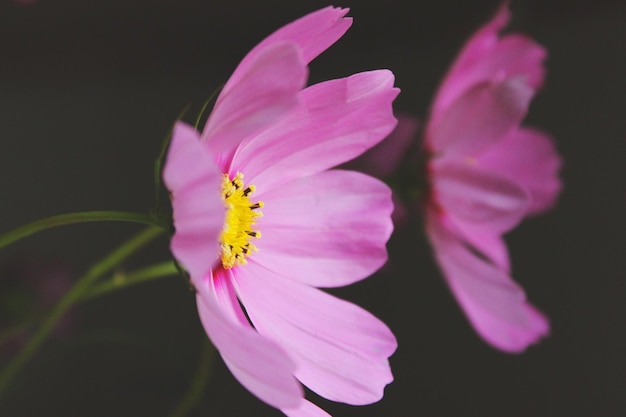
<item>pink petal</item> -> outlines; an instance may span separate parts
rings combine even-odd
[[[478,225],[468,222],[461,221],[460,219],[450,216],[449,220],[451,225],[455,228],[458,234],[459,238],[463,240],[499,268],[508,273],[510,272],[510,262],[508,250],[504,241],[500,234],[491,230],[487,229],[482,225]]]
[[[394,336],[385,324],[368,312],[353,304],[336,298],[317,289],[286,279],[251,262],[244,268],[239,268],[234,272],[236,280],[235,285],[239,296],[255,328],[262,334],[280,343],[296,362],[297,366],[295,374],[298,379],[316,393],[328,399],[355,405],[367,404],[380,400],[385,386],[393,380],[387,358],[395,351],[397,344]]]
[[[390,190],[383,182],[357,172],[336,170],[331,170],[293,182],[259,195],[265,206],[258,225],[263,237],[254,242],[259,251],[250,258],[278,274],[313,286],[332,287],[346,285],[369,276],[384,264],[387,259],[386,243],[393,229],[391,218],[393,207]]]
[[[493,346],[504,351],[514,353],[520,352],[549,334],[549,324],[547,319],[527,301],[523,290],[505,272],[474,255],[450,229],[444,224],[445,220],[432,210],[427,213],[427,234],[435,252],[435,256],[451,290],[457,299],[474,328],[483,339]]]
[[[163,173],[164,181],[171,194],[175,231],[171,244],[171,250],[175,256],[193,276],[204,276],[212,267],[219,255],[218,240],[224,221],[224,207],[220,194],[222,178],[212,157],[202,144],[196,130],[179,121],[175,126]]]
[[[502,80],[507,78],[522,77],[529,86],[536,90],[541,86],[545,72],[543,62],[547,54],[545,49],[528,37],[517,34],[509,34],[500,38],[499,33],[506,25],[511,17],[506,1],[490,21],[475,33],[467,42],[445,77],[436,95],[437,99],[433,105],[433,113],[441,113],[454,101],[467,90],[478,84],[490,81]]]
[[[290,408],[299,406],[303,398],[302,387],[294,377],[295,364],[280,346],[271,340],[262,336],[246,323],[232,320],[217,304],[217,299],[221,296],[212,289],[210,284],[199,290],[197,298],[198,311],[204,328],[213,344],[220,353],[224,361],[237,380],[253,394],[263,401],[276,408]],[[239,309],[238,305],[232,305],[230,309]],[[230,300],[221,300],[221,303],[228,303]]]
[[[510,135],[504,140],[488,150],[477,158],[479,164],[487,169],[507,177],[521,185],[529,192],[531,199],[528,213],[533,214],[549,209],[555,202],[562,187],[558,173],[562,165],[562,160],[555,148],[553,141],[547,134],[531,129],[522,129]]]
[[[328,413],[307,400],[304,400],[299,407],[290,409],[282,409],[281,411],[289,417],[332,417]]]
[[[527,192],[516,183],[498,174],[487,171],[473,163],[457,158],[441,158],[431,162],[432,175],[431,180],[434,196],[438,204],[443,210],[459,221],[469,223],[495,235],[509,230],[519,223],[527,211],[529,200]]]
[[[268,126],[297,105],[297,94],[306,84],[307,70],[299,49],[295,43],[281,42],[271,44],[260,50],[237,78],[237,83],[231,83],[222,90],[201,136],[215,156],[232,152],[243,138]]]
[[[396,124],[392,109],[392,102],[400,90],[393,87],[394,75],[387,69],[356,74],[351,77],[324,82],[305,89],[300,93],[301,105],[289,115],[259,135],[243,142],[234,157],[231,169],[231,176],[237,171],[242,171],[250,182],[265,190],[293,180],[317,173],[347,161],[359,155],[382,140],[392,131]]]
[[[533,94],[533,89],[521,78],[511,78],[500,82],[479,84],[464,93],[445,110],[440,114],[433,114],[428,126],[426,136],[428,145],[434,152],[448,155],[455,154],[475,156],[488,147],[493,145],[504,138],[517,128],[527,112],[528,107]]]
[[[232,284],[234,278],[231,270],[226,270],[222,268],[215,268],[209,275],[200,278],[196,277],[192,277],[192,281],[196,289],[201,296],[215,301],[218,308],[225,316],[235,323],[239,323],[242,327],[250,327],[249,321],[242,310],[238,300],[236,292]]]
[[[330,6],[311,13],[298,19],[279,29],[267,37],[250,51],[244,58],[233,73],[224,89],[230,89],[232,85],[239,83],[248,71],[251,64],[265,48],[275,43],[289,42],[296,44],[301,53],[305,66],[334,43],[348,30],[352,23],[352,18],[344,18],[350,9],[335,8]]]

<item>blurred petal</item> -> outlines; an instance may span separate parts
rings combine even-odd
[[[393,209],[390,189],[380,181],[360,173],[349,171],[331,170],[284,185],[258,196],[265,202],[264,215],[258,223],[263,236],[255,243],[259,250],[254,256],[254,261],[282,276],[318,287],[335,287],[349,284],[369,276],[384,264],[387,259],[386,243],[393,229],[390,217]]]
[[[510,272],[510,262],[508,250],[506,244],[501,236],[499,232],[494,232],[485,228],[481,225],[476,225],[470,222],[466,222],[456,218],[450,217],[449,221],[457,231],[460,239],[464,240],[468,244],[474,249],[479,252],[491,262],[499,268],[508,273]]]
[[[521,352],[549,334],[549,324],[547,319],[527,301],[523,290],[505,272],[474,255],[461,241],[455,233],[448,229],[439,215],[431,211],[427,215],[427,234],[433,247],[436,258],[450,288],[473,326],[483,339],[498,349],[513,353]]]
[[[533,214],[547,210],[554,204],[562,187],[558,173],[562,165],[562,160],[555,148],[553,141],[547,134],[531,129],[522,129],[510,135],[504,140],[491,148],[477,158],[478,164],[492,171],[500,174],[516,182],[525,188],[531,197],[529,213]]]
[[[254,138],[243,142],[234,157],[231,169],[231,176],[237,171],[245,172],[248,179],[260,189],[266,190],[287,182],[323,171],[354,158],[382,140],[392,131],[396,124],[392,109],[392,102],[400,90],[393,87],[394,75],[387,69],[356,74],[350,77],[323,82],[307,88],[300,93],[301,105],[288,116]]]
[[[174,128],[172,138],[163,172],[164,181],[171,194],[175,231],[171,244],[171,249],[175,256],[193,276],[203,276],[207,274],[219,256],[218,239],[222,229],[224,220],[224,207],[220,194],[222,177],[212,157],[200,141],[198,133],[188,125],[178,121]]]
[[[526,114],[531,99],[534,91],[520,78],[511,78],[500,82],[479,84],[463,94],[441,114],[434,114],[429,124],[426,137],[429,147],[436,153],[441,153],[446,155],[457,154],[469,156],[476,156],[486,148],[495,144],[504,138],[516,129]]]
[[[213,344],[220,353],[224,361],[237,380],[252,393],[265,402],[277,408],[286,408],[297,407],[303,399],[302,387],[293,376],[295,365],[282,348],[274,342],[262,336],[249,325],[230,319],[217,304],[218,294],[208,284],[197,296],[198,311],[204,328]],[[230,309],[239,309],[238,305],[232,305]],[[226,303],[230,300],[221,300],[221,303]]]
[[[478,84],[489,81],[496,81],[508,78],[521,77],[531,87],[535,90],[539,88],[543,81],[545,71],[543,62],[547,54],[545,49],[528,37],[517,34],[508,34],[500,38],[499,33],[507,24],[510,18],[507,2],[504,2],[490,21],[477,31],[466,43],[445,77],[436,95],[437,99],[433,105],[433,113],[441,113],[467,90]]]
[[[260,333],[280,343],[296,362],[295,376],[308,387],[325,398],[354,405],[368,404],[381,400],[385,386],[393,380],[387,358],[395,351],[397,344],[394,336],[385,324],[368,312],[353,304],[334,297],[319,290],[276,275],[251,262],[244,268],[238,268],[234,273],[237,292],[254,326]]]
[[[432,184],[435,200],[444,211],[456,219],[480,227],[485,231],[496,235],[509,230],[519,223],[527,211],[529,197],[526,191],[517,184],[498,174],[487,171],[475,165],[456,158],[443,158],[431,162],[432,174]]]
[[[224,88],[218,98],[201,136],[214,155],[231,152],[245,137],[270,125],[297,105],[297,94],[306,84],[307,70],[297,45],[285,42],[270,44],[259,52],[239,76],[236,83],[229,84],[228,88]]]

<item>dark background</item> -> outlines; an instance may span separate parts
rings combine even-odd
[[[396,231],[389,245],[391,260],[383,273],[334,293],[362,305],[383,319],[396,333],[400,348],[390,360],[395,377],[382,401],[371,406],[353,407],[315,400],[335,416],[626,416],[626,237],[625,133],[626,3],[618,0],[513,1],[513,28],[533,37],[549,49],[547,84],[533,103],[527,122],[551,133],[564,159],[564,190],[555,211],[525,222],[508,236],[515,277],[526,289],[531,300],[551,317],[553,335],[522,355],[507,355],[490,348],[474,334],[441,279],[417,221]],[[314,1],[107,0],[40,0],[31,6],[0,0],[0,228],[2,232],[41,217],[80,210],[148,211],[153,205],[152,165],[163,137],[185,105],[195,113],[212,91],[225,81],[244,54],[266,35],[286,23],[329,3]],[[0,408],[1,416],[167,416],[183,395],[194,372],[204,335],[196,315],[194,298],[182,278],[169,278],[143,285],[84,304],[74,311],[75,329],[69,336],[53,338],[16,379]],[[499,1],[360,1],[334,4],[350,8],[355,23],[346,35],[311,65],[311,83],[376,68],[392,68],[402,92],[396,102],[396,112],[423,116],[442,75],[467,37],[491,17]],[[0,264],[7,265],[18,259],[59,259],[76,275],[140,228],[134,224],[104,223],[72,226],[43,233],[2,250]],[[192,416],[280,416],[243,389],[216,357],[206,394]],[[167,259],[167,241],[163,237],[124,265],[128,269]]]

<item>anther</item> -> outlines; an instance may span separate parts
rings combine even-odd
[[[246,258],[253,252],[259,251],[254,244],[249,242],[249,238],[260,238],[261,234],[254,229],[256,219],[262,216],[262,211],[253,211],[264,206],[262,202],[252,203],[249,199],[250,194],[254,193],[257,188],[253,185],[244,186],[243,174],[239,173],[232,179],[225,173],[222,190],[226,212],[225,224],[220,238],[222,247],[222,265],[227,269],[247,263]]]

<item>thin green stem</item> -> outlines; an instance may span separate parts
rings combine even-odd
[[[175,122],[172,126],[162,141],[160,151],[155,161],[153,170],[155,189],[155,205],[154,212],[159,213],[161,209],[161,197],[162,179],[161,181],[163,164],[172,138]],[[191,106],[188,104],[179,114],[176,120],[182,119]]]
[[[117,211],[92,211],[88,212],[80,212],[63,214],[41,219],[17,228],[0,236],[0,249],[14,242],[31,235],[44,230],[60,226],[87,222],[106,221],[121,221],[138,223],[156,226],[165,230],[167,226],[162,221],[155,217],[146,214]]]
[[[117,272],[108,280],[95,285],[87,292],[82,296],[80,301],[86,301],[106,294],[114,291],[154,279],[166,277],[179,274],[179,270],[173,261],[169,261],[143,268],[139,270],[127,273]]]
[[[202,348],[197,370],[187,392],[170,415],[170,417],[184,417],[196,407],[202,398],[210,376],[215,350],[209,341],[205,338]]]
[[[12,379],[40,347],[52,331],[60,318],[75,304],[97,279],[108,272],[133,253],[160,235],[164,231],[157,227],[150,227],[139,233],[90,268],[74,285],[56,305],[26,345],[8,364],[0,373],[0,398]]]
[[[27,330],[35,323],[42,318],[42,314],[37,314],[39,315],[31,316],[24,320],[13,325],[9,326],[5,328],[0,331],[0,346],[1,346],[10,339],[13,338]]]
[[[152,280],[180,274],[179,268],[174,261],[170,261],[153,265],[134,271],[126,273],[122,272],[116,272],[108,280],[94,285],[82,295],[79,302],[84,302],[107,294],[128,287]],[[27,330],[46,317],[50,313],[48,311],[38,313],[0,331],[0,346],[4,344],[9,339]]]
[[[214,99],[224,86],[224,84],[221,84],[213,91],[209,97],[204,103],[200,111],[197,116],[194,125],[194,127],[197,131],[204,115],[209,105],[213,99]]]

